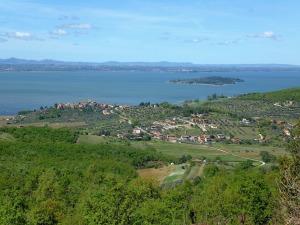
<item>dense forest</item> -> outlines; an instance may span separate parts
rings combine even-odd
[[[75,143],[79,134],[68,129],[35,128],[31,127],[23,128],[0,128],[0,134],[6,134],[5,139],[0,139],[0,225],[73,225],[120,224],[127,225],[131,224],[140,225],[160,224],[164,225],[199,224],[292,224],[299,224],[299,184],[300,156],[299,125],[295,130],[294,139],[289,144],[289,155],[278,160],[278,166],[268,167],[254,167],[247,161],[242,163],[231,170],[212,164],[205,167],[204,176],[192,182],[186,182],[173,188],[163,188],[154,182],[144,180],[139,177],[136,170],[140,168],[145,168],[155,162],[167,163],[176,161],[176,159],[165,156],[153,149],[139,149],[133,147],[128,143],[92,145]]]

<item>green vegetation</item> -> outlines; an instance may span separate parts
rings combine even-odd
[[[201,104],[202,110],[217,112],[223,114],[227,114],[233,117],[242,118],[248,118],[257,117],[279,119],[283,119],[294,120],[299,118],[300,112],[300,88],[295,88],[293,89],[288,89],[274,92],[264,93],[258,93],[242,95],[235,98],[225,99],[217,101],[211,101]]]
[[[0,127],[0,225],[95,225],[101,224],[142,225],[223,224],[234,225],[297,224],[300,216],[299,175],[300,124],[295,125],[295,121],[299,119],[299,88],[264,94],[252,94],[231,98],[213,98],[208,102],[193,101],[185,102],[181,107],[165,103],[152,105],[148,102],[132,107],[101,106],[103,108],[90,108],[89,102],[86,109],[52,107],[30,112],[23,112],[14,120],[8,119],[8,127]],[[214,136],[214,141],[202,143],[183,139],[192,135],[195,139]],[[164,136],[151,136],[152,129]],[[143,133],[143,137],[134,134],[134,128]],[[169,135],[179,139],[175,139],[168,140]],[[288,155],[283,149],[288,146]]]
[[[280,182],[279,186],[280,192],[280,199],[282,203],[282,208],[285,210],[284,219],[287,224],[298,224],[300,216],[300,196],[299,192],[300,188],[300,132],[300,123],[298,123],[294,131],[294,139],[289,143],[288,150],[291,154],[291,157],[287,157],[281,158],[280,163],[281,164],[280,169]]]
[[[300,88],[293,88],[289,89],[286,89],[278,91],[265,93],[252,93],[243,95],[239,97],[240,99],[251,100],[263,100],[275,102],[286,101],[300,101]]]
[[[139,178],[135,169],[144,168],[157,160],[166,164],[173,160],[156,151],[154,146],[139,148],[123,143],[81,144],[76,143],[77,133],[67,129],[38,128],[27,127],[25,128],[5,128],[0,132],[13,136],[13,140],[0,140],[0,163],[1,170],[0,181],[0,224],[34,225],[49,224],[127,224],[186,224],[199,223],[214,224],[218,223],[227,224],[265,224],[282,219],[278,213],[276,178],[278,174],[277,169],[267,171],[251,166],[243,166],[228,170],[221,164],[211,164],[206,167],[191,162],[183,164],[175,165],[175,169],[164,180],[163,189],[151,182],[144,181]],[[184,160],[191,160],[189,156],[185,155]],[[201,176],[200,180],[192,179]],[[184,181],[190,179],[193,183]]]
[[[221,86],[219,85],[231,84],[235,84],[239,82],[243,82],[244,81],[238,78],[233,78],[216,76],[212,76],[210,77],[196,78],[186,79],[182,79],[170,80],[171,83],[188,84],[201,84],[216,85]]]

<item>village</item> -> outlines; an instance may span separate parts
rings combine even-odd
[[[114,110],[121,110],[131,107],[127,105],[115,105],[117,104],[111,105],[113,104],[97,103],[96,101],[88,100],[87,101],[83,101],[76,103],[62,103],[54,104],[54,108],[58,109],[59,110],[69,109],[88,110],[97,110],[95,109],[101,110],[102,114],[105,115],[110,115],[114,113]]]
[[[84,130],[88,133],[103,136],[110,136],[133,141],[140,141],[157,140],[174,143],[206,144],[210,144],[218,142],[238,144],[245,143],[266,143],[275,137],[271,132],[263,132],[261,128],[261,118],[257,117],[236,119],[222,116],[218,119],[212,116],[212,113],[192,113],[189,115],[182,115],[178,110],[172,113],[161,113],[165,109],[158,104],[142,103],[137,106],[110,104],[100,103],[90,100],[74,103],[59,103],[55,104],[51,107],[43,107],[30,113],[20,114],[14,117],[5,117],[0,123],[10,125],[21,123],[25,123],[34,117],[40,121],[49,121],[60,122],[58,121],[76,122],[81,117],[71,118],[80,112],[82,117],[88,113],[90,117],[95,119],[87,122]],[[268,119],[264,129],[269,130],[275,127],[274,133],[281,136],[283,140],[287,140],[291,136],[292,124],[284,120]],[[148,119],[143,117],[145,114],[149,115],[153,114],[154,118]],[[236,129],[237,133],[232,132]]]
[[[242,142],[241,138],[230,135],[223,133],[213,132],[216,131],[220,131],[219,126],[221,125],[210,119],[206,119],[207,115],[199,114],[193,115],[189,118],[175,117],[171,119],[167,119],[163,121],[156,121],[149,127],[135,127],[132,132],[131,140],[142,140],[143,135],[149,135],[153,139],[175,143],[190,143],[207,144],[211,144],[217,142],[222,142],[238,144]],[[275,124],[280,127],[283,137],[288,138],[291,136],[291,130],[294,126],[284,121],[271,120],[271,124]],[[253,142],[258,143],[266,143],[268,139],[264,134],[258,133],[256,138],[253,139]],[[241,126],[245,127],[246,126],[250,127],[255,126],[255,122],[250,121],[244,117],[240,122]],[[185,130],[199,128],[199,135],[187,135]],[[170,134],[172,130],[180,130],[184,133],[178,135]],[[124,138],[124,135],[119,134],[117,137]]]

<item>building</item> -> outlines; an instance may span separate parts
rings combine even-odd
[[[177,137],[172,135],[167,135],[167,141],[171,142],[172,143],[176,143],[177,141]]]
[[[291,134],[289,130],[285,128],[286,129],[283,129],[284,134],[289,137],[291,136]]]
[[[105,115],[110,115],[111,113],[111,111],[107,109],[106,109],[102,111],[102,114]]]
[[[225,140],[226,138],[224,134],[217,134],[216,136],[218,140]]]
[[[142,132],[143,131],[139,128],[134,128],[132,133],[135,135],[140,135]]]
[[[241,122],[241,124],[248,125],[250,124],[250,121],[248,119],[244,118],[243,118]]]

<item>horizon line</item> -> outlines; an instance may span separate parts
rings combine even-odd
[[[68,60],[57,59],[45,58],[41,58],[37,59],[29,58],[7,57],[9,58],[0,58],[0,61],[11,60],[35,61],[37,62],[50,61],[64,63],[83,63],[96,64],[117,63],[125,64],[136,63],[142,63],[149,64],[153,63],[180,64],[188,64],[196,66],[214,66],[218,65],[220,66],[241,65],[265,65],[292,66],[299,67],[300,65],[296,64],[282,63],[198,63],[192,62],[186,61],[188,62],[180,61],[168,61],[164,60],[156,61],[136,61],[138,60],[132,61],[122,61],[114,60],[98,61],[94,61]]]

